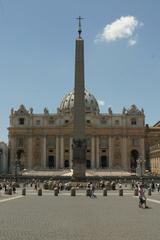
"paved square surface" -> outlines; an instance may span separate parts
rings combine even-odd
[[[160,199],[159,194],[152,195],[149,199],[155,199],[159,202],[154,202],[148,201],[149,209],[138,209],[138,199],[133,197],[133,193],[128,191],[123,197],[119,197],[117,192],[110,192],[107,197],[103,197],[101,192],[97,192],[97,199],[92,199],[86,197],[84,191],[79,191],[77,197],[71,197],[69,192],[62,193],[57,197],[53,196],[53,192],[43,191],[43,196],[37,196],[36,191],[28,190],[28,194],[22,197],[20,193],[7,198],[16,198],[5,202],[1,202],[4,197],[0,197],[0,240],[41,240],[52,240],[50,239],[59,240],[123,240],[138,240],[136,239],[144,240],[160,240],[160,229],[159,225],[160,219]]]

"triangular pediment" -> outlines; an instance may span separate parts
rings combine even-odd
[[[15,110],[15,114],[20,115],[28,115],[29,114],[29,110],[28,112],[24,105],[20,105],[19,109],[16,111]]]
[[[127,110],[127,114],[132,115],[137,115],[142,114],[142,111],[139,110],[135,104],[131,105],[131,107]]]

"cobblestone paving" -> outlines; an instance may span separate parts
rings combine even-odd
[[[160,240],[160,230],[159,226],[160,216],[160,208],[158,203],[148,202],[150,209],[138,209],[138,199],[134,197],[132,193],[119,198],[117,191],[104,198],[101,192],[97,192],[97,199],[91,199],[85,196],[85,192],[81,191],[81,195],[74,197],[68,195],[62,194],[57,197],[53,196],[53,193],[46,191],[46,195],[38,196],[36,192],[30,189],[28,195],[21,198],[6,202],[0,203],[0,240],[41,240],[39,239],[48,240],[99,240],[139,240]],[[155,198],[160,199],[158,194],[155,194]],[[153,194],[152,197],[154,199]]]

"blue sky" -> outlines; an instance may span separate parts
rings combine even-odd
[[[160,96],[159,92],[160,86],[160,34],[159,30],[160,16],[160,0],[154,0],[65,0],[0,0],[0,94],[0,139],[7,142],[9,120],[9,116],[11,108],[17,109],[22,103],[28,108],[33,107],[35,113],[42,113],[45,106],[51,113],[55,112],[65,94],[72,90],[74,83],[74,57],[75,39],[77,36],[77,22],[76,18],[80,15],[84,18],[82,25],[83,31],[83,37],[85,41],[85,75],[86,87],[97,99],[101,101],[101,112],[106,113],[109,106],[112,106],[113,113],[120,113],[124,105],[128,109],[132,104],[136,104],[140,109],[144,108],[147,124],[152,125],[160,120],[160,113],[159,108]],[[108,30],[104,33],[105,26]]]

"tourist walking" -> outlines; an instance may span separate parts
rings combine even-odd
[[[148,208],[146,204],[146,201],[145,190],[142,184],[140,184],[139,189],[139,207],[142,208]]]
[[[90,187],[90,197],[92,198],[96,198],[95,191],[95,187],[91,182]]]
[[[155,183],[153,179],[152,178],[151,187],[153,193],[155,190]]]

